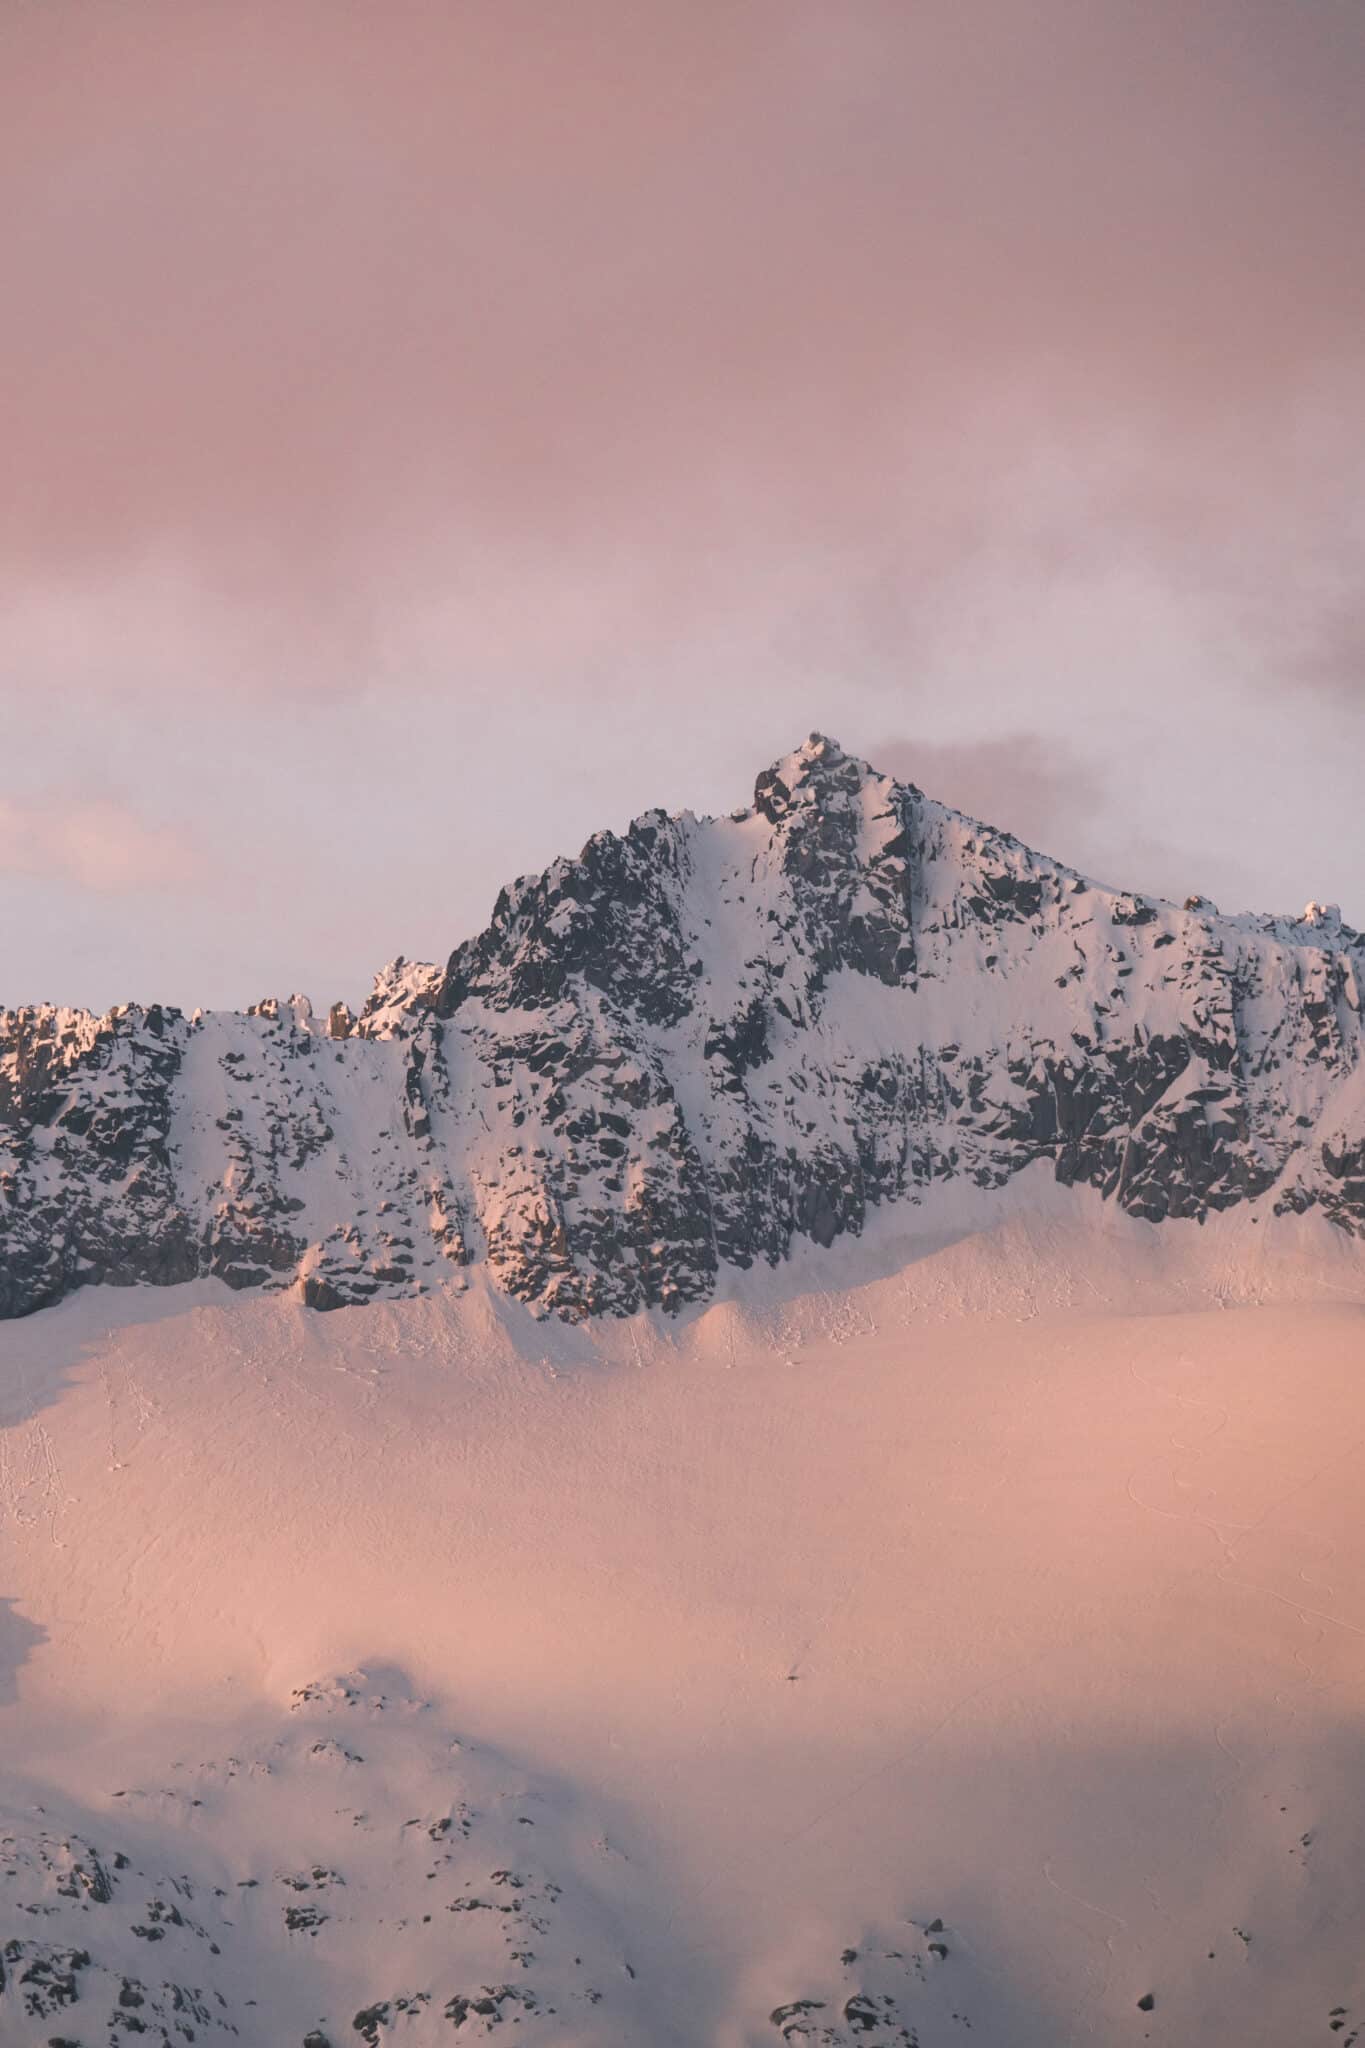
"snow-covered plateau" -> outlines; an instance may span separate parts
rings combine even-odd
[[[387,969],[359,1017],[272,1000],[247,1015],[13,1010],[0,1018],[0,2048],[457,2048],[489,2036],[562,2048],[1286,2048],[1358,2041],[1365,2018],[1365,1556],[1358,1503],[1365,1442],[1365,942],[1332,911],[1236,918],[1104,889],[813,739],[760,778],[753,808],[720,821],[651,814],[500,897],[490,928],[437,967]]]

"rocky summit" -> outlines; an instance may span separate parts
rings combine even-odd
[[[1196,1219],[1248,1202],[1274,1213],[1317,1209],[1345,1231],[1365,1235],[1365,1086],[1361,1017],[1365,938],[1316,903],[1298,917],[1226,916],[1200,896],[1178,906],[1102,886],[813,737],[758,777],[752,805],[721,820],[653,811],[501,893],[488,927],[439,966],[393,962],[356,1018],[340,1003],[323,1020],[301,996],[235,1014],[125,1005],[102,1016],[44,1005],[0,1011],[0,1316],[27,1315],[85,1284],[170,1284],[215,1275],[233,1287],[295,1287],[318,1310],[426,1290],[483,1261],[495,1285],[539,1313],[575,1318],[704,1302],[727,1271],[780,1263],[798,1243],[858,1234],[877,1205],[913,1205],[930,1231],[953,1183],[1002,1192],[1031,1164],[1149,1221]]]

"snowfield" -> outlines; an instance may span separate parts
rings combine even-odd
[[[1365,1438],[1365,1277],[1357,1241],[1316,1214],[1144,1222],[1037,1167],[1021,1176],[1019,1212],[1002,1217],[968,1189],[918,1238],[891,1208],[861,1238],[725,1284],[711,1305],[574,1324],[537,1319],[475,1268],[450,1287],[319,1315],[290,1293],[232,1293],[222,1282],[81,1291],[2,1332],[0,1389],[0,2040],[9,2048],[233,2042],[237,2048],[421,2048],[493,2037],[598,2048],[777,2048],[778,2043],[1247,2048],[1354,2041],[1363,2017],[1365,1582],[1358,1503]]]

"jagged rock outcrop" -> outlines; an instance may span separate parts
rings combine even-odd
[[[46,1008],[0,1012],[0,1314],[24,1314],[85,1283],[168,1283],[211,1273],[238,1287],[295,1285],[319,1309],[420,1289],[476,1260],[532,1309],[575,1317],[704,1300],[724,1270],[780,1261],[803,1238],[825,1247],[891,1201],[932,1211],[952,1182],[999,1191],[1035,1161],[1140,1217],[1200,1219],[1244,1201],[1322,1214],[1365,1236],[1364,940],[1329,905],[1295,918],[1223,917],[1201,896],[1175,906],[1105,888],[865,766],[819,735],[759,777],[753,807],[716,820],[652,812],[501,893],[488,928],[439,966],[395,960],[356,1019],[340,1004],[320,1024],[303,998],[257,1004],[245,1016],[126,1006],[103,1018]]]

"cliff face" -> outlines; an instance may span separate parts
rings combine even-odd
[[[918,1204],[930,1226],[939,1189],[958,1180],[997,1190],[1033,1161],[1154,1222],[1261,1200],[1274,1210],[1318,1208],[1344,1229],[1365,1236],[1365,1069],[1361,1057],[1365,939],[1317,905],[1298,919],[1223,917],[1199,898],[1180,908],[1101,887],[813,738],[759,777],[752,808],[718,820],[652,813],[502,893],[488,928],[439,967],[387,968],[358,1021],[337,1005],[324,1024],[299,997],[242,1015],[128,1007],[103,1017],[44,1008],[0,1012],[0,1315],[22,1315],[85,1283],[169,1283],[211,1273],[238,1287],[295,1285],[319,1309],[418,1290],[470,1261],[486,1261],[498,1286],[540,1311],[576,1317],[704,1300],[722,1268],[779,1262],[798,1238],[829,1245],[883,1202]]]

